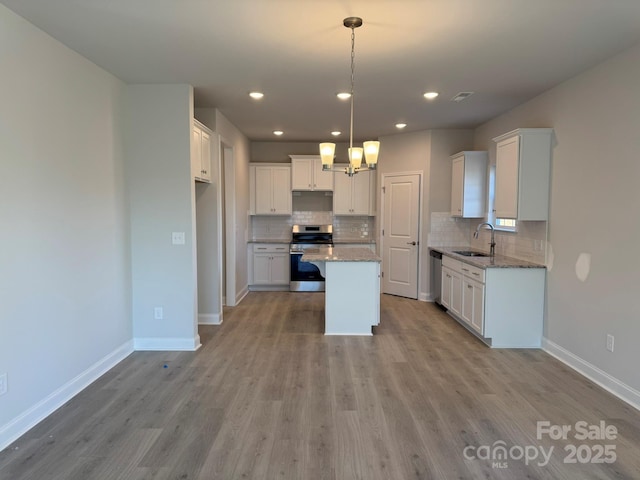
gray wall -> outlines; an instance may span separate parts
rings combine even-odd
[[[197,235],[198,317],[200,323],[219,323],[222,319],[222,288],[220,283],[222,266],[222,254],[223,245],[220,240],[223,233],[222,220],[219,216],[219,210],[223,208],[221,199],[224,192],[221,175],[219,135],[215,132],[216,110],[212,108],[196,108],[195,117],[213,131],[211,148],[212,152],[211,177],[211,184],[195,182],[196,223]]]
[[[0,5],[0,186],[0,373],[8,373],[8,392],[0,398],[0,449],[14,436],[43,417],[119,358],[132,350],[130,259],[128,218],[125,192],[123,142],[121,134],[121,109],[124,84]]]
[[[473,130],[457,130],[435,130],[398,134],[380,138],[381,144],[378,171],[378,186],[382,187],[382,174],[405,172],[423,172],[421,216],[421,233],[419,281],[419,298],[427,300],[430,296],[430,266],[427,240],[430,229],[431,212],[450,211],[451,167],[449,156],[462,150],[471,148],[473,137]],[[378,188],[377,213],[382,211],[380,188]],[[378,236],[383,225],[378,225]]]
[[[636,389],[640,391],[640,351],[637,346],[640,335],[640,296],[636,293],[640,284],[636,251],[640,242],[640,226],[637,209],[640,204],[640,163],[638,159],[640,150],[640,96],[637,91],[640,80],[640,46],[636,46],[477,129],[475,139],[476,149],[490,149],[490,155],[495,157],[495,147],[490,138],[518,127],[553,127],[557,143],[553,149],[551,205],[549,231],[550,246],[553,253],[548,273],[546,335],[550,341]],[[576,276],[576,262],[582,253],[591,255],[590,273],[585,282]],[[605,349],[607,333],[615,335],[615,353],[610,353]]]
[[[319,155],[319,142],[297,142],[275,141],[273,142],[251,142],[250,151],[251,162],[262,162],[285,163],[292,161],[288,155]],[[334,142],[336,145],[336,162],[347,163],[348,142]],[[326,140],[331,142],[331,139]]]
[[[192,103],[193,91],[189,85],[133,85],[126,88],[127,111],[125,129],[127,160],[127,176],[130,205],[133,305],[133,327],[136,349],[177,349],[192,350],[200,346],[197,331],[195,244],[193,235],[195,216],[194,185],[190,169],[190,148],[193,111]],[[185,232],[187,242],[183,245],[172,245],[172,232]],[[164,308],[164,319],[154,320],[154,306]]]
[[[232,124],[218,111],[216,111],[216,129],[222,142],[233,148],[234,154],[234,185],[225,185],[225,189],[232,189],[235,206],[235,213],[234,218],[235,226],[236,300],[241,299],[248,291],[248,276],[247,243],[249,235],[249,175],[250,145],[247,137]]]

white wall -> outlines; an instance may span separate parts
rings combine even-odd
[[[197,329],[196,285],[196,262],[193,233],[195,229],[195,188],[190,169],[190,148],[193,111],[193,91],[190,85],[132,85],[126,87],[126,130],[127,176],[130,205],[133,307],[133,329],[136,350],[193,350],[200,345]],[[172,232],[185,232],[185,245],[172,245]],[[164,312],[163,320],[154,319],[154,307],[162,307]]]
[[[225,189],[232,189],[235,202],[235,257],[236,301],[240,301],[248,291],[248,278],[247,245],[249,230],[249,172],[250,150],[249,139],[220,113],[216,110],[216,130],[222,142],[233,148],[234,172],[234,185],[225,185]]]
[[[123,143],[121,135],[121,102],[124,84],[0,5],[0,232],[0,373],[8,373],[8,393],[0,398],[0,449],[63,402],[112,365],[132,351],[129,233],[124,177]]]
[[[546,337],[556,346],[640,391],[640,351],[637,346],[640,335],[640,297],[637,293],[640,282],[637,251],[640,240],[640,224],[638,220],[640,165],[639,157],[640,147],[640,96],[637,91],[640,80],[640,46],[637,46],[550,90],[544,94],[477,129],[474,146],[479,149],[490,148],[491,155],[496,155],[492,137],[519,127],[553,127],[557,143],[553,149],[551,206],[549,228],[550,242],[553,253],[552,265],[548,272]],[[590,274],[584,282],[576,276],[576,262],[583,252],[591,256]],[[615,335],[615,353],[610,353],[605,349],[607,333]]]

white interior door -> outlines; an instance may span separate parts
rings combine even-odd
[[[408,174],[404,175],[385,176],[383,183],[383,229],[382,244],[383,266],[383,292],[400,296],[417,299],[418,289],[418,266],[420,211],[420,174]]]

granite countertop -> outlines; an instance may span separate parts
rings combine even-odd
[[[454,259],[463,261],[468,264],[481,268],[546,268],[545,265],[530,262],[514,258],[496,254],[493,258],[489,257],[471,257],[465,256],[455,253],[455,251],[467,250],[485,253],[479,250],[468,247],[428,247],[432,250],[434,250]]]
[[[327,262],[381,262],[381,258],[376,255],[368,248],[351,248],[329,247],[307,248],[301,258],[301,261],[308,262],[318,262],[322,261]]]
[[[333,241],[334,245],[347,244],[354,244],[373,245],[376,243],[374,240],[356,239],[335,239],[334,237]]]
[[[291,239],[253,239],[248,241],[248,243],[258,243],[277,244],[289,244],[291,241]]]

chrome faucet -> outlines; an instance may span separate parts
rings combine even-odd
[[[494,257],[495,255],[495,244],[496,246],[494,232],[495,232],[494,227],[491,223],[487,222],[483,222],[478,225],[475,232],[474,232],[473,236],[477,239],[479,235],[479,232],[483,226],[487,226],[491,231],[490,252],[490,257]]]

